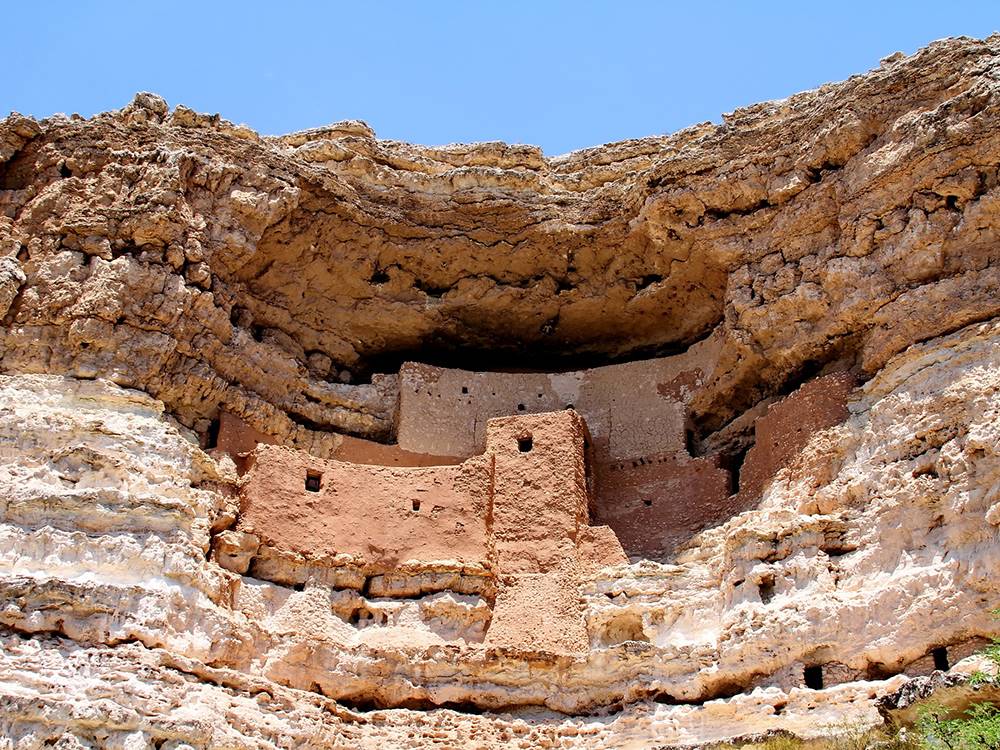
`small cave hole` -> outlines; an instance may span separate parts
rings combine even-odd
[[[720,457],[720,464],[723,469],[729,472],[730,476],[730,490],[733,495],[738,494],[740,490],[740,478],[745,460],[749,450],[753,447],[753,442],[750,443],[732,452],[722,453]]]
[[[762,603],[767,604],[774,598],[775,580],[773,576],[768,576],[761,579],[758,584],[759,594]]]
[[[947,650],[947,648],[942,646],[932,649],[931,653],[933,660],[935,670],[943,671],[947,671],[950,669],[950,665]]]
[[[300,591],[298,592],[304,591],[305,586],[305,582],[300,582],[293,584],[292,588],[296,591]]]
[[[371,284],[381,285],[387,282],[391,279],[384,270],[380,268],[376,268],[369,280]]]
[[[958,196],[954,195],[947,195],[945,201],[946,207],[950,210],[956,210],[958,206]]]
[[[420,499],[413,499],[411,505],[413,512],[419,512],[421,503]]]
[[[644,506],[647,507],[652,507],[652,500],[648,498],[644,498],[642,501]]]
[[[574,404],[570,403],[572,404],[567,404],[565,407],[566,410],[573,410],[575,409]]]
[[[71,170],[64,161],[60,166],[60,177],[64,179],[74,176]]]
[[[649,274],[642,277],[637,287],[637,291],[641,291],[652,285],[663,281],[663,276],[659,274]]]
[[[823,690],[823,678],[822,667],[818,665],[814,665],[805,667],[803,673],[806,688],[816,690]]]
[[[521,412],[525,411],[526,407],[525,408],[525,404],[521,403],[517,405],[517,410]]]
[[[260,325],[253,325],[251,328],[251,332],[253,339],[257,342],[262,342],[264,335],[264,327]]]
[[[306,474],[305,483],[305,490],[312,492],[319,492],[321,487],[321,482],[322,474],[311,470],[308,470]]]
[[[526,453],[531,451],[533,447],[533,440],[532,436],[528,435],[523,437],[518,438],[518,450],[523,453]]]
[[[205,442],[204,449],[207,450],[218,447],[218,441],[219,437],[221,420],[217,417],[211,421],[205,434],[204,441]]]
[[[462,386],[461,391],[462,394],[464,395],[469,393],[469,390],[467,386]]]
[[[872,662],[867,665],[865,672],[865,679],[872,681],[879,681],[888,679],[900,673],[900,670],[878,662]]]

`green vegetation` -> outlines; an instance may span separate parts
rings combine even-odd
[[[950,710],[938,705],[929,705],[921,712],[916,728],[923,750],[1000,750],[1000,706],[990,702],[977,702],[972,704],[960,716],[949,718]],[[994,638],[991,644],[979,652],[993,663],[995,676],[979,670],[971,674],[968,683],[972,687],[992,686],[1000,687],[1000,640]],[[1000,617],[1000,610],[993,610],[994,617]]]
[[[916,727],[923,750],[995,750],[1000,748],[1000,706],[987,702],[973,703],[959,718],[947,718],[948,711],[938,706],[928,707],[922,714]]]

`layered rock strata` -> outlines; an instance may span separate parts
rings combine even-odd
[[[779,730],[816,737],[840,722],[870,723],[921,674],[952,667],[995,632],[1000,491],[996,250],[1000,39],[947,41],[848,81],[731,114],[723,123],[548,159],[533,148],[495,144],[430,148],[382,141],[359,122],[272,138],[143,94],[120,112],[36,121],[15,114],[0,123],[0,741],[0,747],[257,747],[308,746],[655,747],[733,739]]]

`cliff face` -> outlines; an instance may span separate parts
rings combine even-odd
[[[877,722],[875,701],[950,658],[952,665],[993,632],[999,523],[1000,222],[1000,39],[945,41],[849,81],[733,113],[720,124],[548,158],[532,147],[486,144],[429,148],[379,140],[360,122],[269,138],[142,93],[123,110],[94,117],[0,120],[0,729],[18,749],[60,739],[69,747],[398,746],[644,747],[696,744],[783,728],[809,737],[845,721]],[[369,544],[378,503],[433,488],[445,473],[459,483],[433,519],[476,519],[475,567],[439,544],[418,563]],[[630,550],[601,494],[631,486],[609,472],[644,467],[661,439],[652,502],[669,501],[657,524],[685,514],[711,475],[721,512],[684,528],[677,545]],[[458,451],[432,450],[428,419],[464,410],[398,375],[403,360],[505,374],[470,380],[425,366],[477,415]],[[343,496],[371,489],[367,515],[340,522],[308,482],[318,464]],[[530,473],[515,462],[556,422],[572,460]],[[295,543],[269,540],[268,498],[253,481],[270,470],[284,497],[283,539],[311,533]],[[217,431],[235,416],[253,442],[285,445],[230,457]],[[345,442],[344,434],[450,455],[446,469],[419,455]],[[573,487],[563,531],[552,531],[549,509]],[[268,456],[281,456],[302,487],[284,490]],[[593,383],[595,396],[568,404],[569,383]],[[525,415],[569,406],[587,422]],[[417,461],[418,468],[351,469],[386,459]],[[498,382],[510,390],[510,410],[494,401]],[[418,522],[404,513],[384,539]],[[500,628],[522,618],[532,637]],[[412,512],[437,513],[435,503],[413,501]]]

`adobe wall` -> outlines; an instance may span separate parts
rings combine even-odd
[[[337,435],[338,441],[329,458],[352,463],[385,466],[401,466],[406,467],[454,465],[462,462],[463,458],[452,456],[430,455],[403,450],[397,445],[390,445],[345,435]],[[230,455],[241,472],[247,468],[246,457],[258,445],[270,445],[279,444],[276,439],[251,427],[241,418],[221,410],[219,420],[219,431],[215,448]]]
[[[274,551],[336,567],[346,565],[361,569],[362,579],[395,572],[405,563],[427,563],[444,577],[459,564],[494,571],[496,599],[486,641],[491,647],[536,648],[553,653],[583,652],[589,644],[577,584],[581,570],[628,562],[611,529],[589,526],[585,423],[574,411],[561,412],[494,419],[488,424],[486,453],[457,465],[429,467],[382,467],[319,459],[289,448],[260,445],[243,480],[238,530],[259,539],[264,568],[257,564],[250,571],[266,573],[267,558]],[[306,488],[309,475],[320,475],[314,492]]]
[[[770,405],[767,411],[755,420],[755,442],[747,453],[739,475],[739,494],[742,504],[754,501],[761,495],[777,472],[791,461],[805,446],[815,432],[840,424],[848,418],[847,399],[857,383],[851,373],[841,372],[815,378],[805,383],[790,395]]]
[[[343,435],[332,455],[334,459],[347,462],[383,466],[418,467],[453,465],[461,463],[465,458],[455,456],[435,455],[411,452],[403,449],[396,445],[389,445],[350,436]]]
[[[589,524],[588,497],[585,480],[584,445],[585,427],[580,416],[571,411],[490,420],[486,452],[494,461],[493,510],[493,535],[498,568],[506,575],[522,573],[546,573],[565,567],[576,560],[576,545],[580,530]]]
[[[246,467],[246,456],[254,450],[258,444],[272,445],[277,443],[276,439],[251,427],[240,418],[225,411],[220,411],[219,418],[219,427],[215,449],[229,455],[242,472]]]
[[[604,529],[590,529],[586,475],[586,425],[577,413],[565,410],[553,413],[493,419],[488,423],[486,451],[494,459],[493,512],[493,538],[499,579],[493,619],[486,637],[487,646],[530,648],[556,653],[585,652],[589,644],[577,579],[581,565],[591,565],[599,559],[615,565],[627,561],[622,550]]]
[[[774,403],[754,422],[756,441],[747,454],[739,475],[739,492],[734,496],[730,472],[721,467],[719,455],[693,458],[684,450],[665,451],[621,461],[597,462],[595,466],[594,512],[595,522],[611,526],[629,556],[666,557],[699,531],[722,522],[755,503],[776,473],[800,452],[815,432],[842,423],[849,415],[846,403],[856,381],[849,373],[836,373],[808,381],[792,394]]]
[[[595,496],[595,522],[611,527],[628,555],[657,558],[670,555],[681,544],[703,529],[727,519],[735,512],[736,498],[730,498],[731,484],[730,473],[719,466],[719,456],[692,458],[685,453],[672,455],[661,454],[627,461],[598,465],[596,469]]]
[[[242,487],[238,530],[258,536],[264,545],[317,558],[348,554],[371,571],[388,571],[405,562],[451,560],[469,564],[488,564],[490,555],[488,532],[493,459],[481,456],[458,465],[423,468],[370,466],[316,458],[290,448],[262,445],[258,447]],[[305,489],[308,472],[320,473],[319,491]]]
[[[504,416],[560,411],[571,407],[583,416],[590,431],[598,461],[684,450],[685,406],[694,390],[712,373],[718,346],[712,337],[681,355],[563,373],[474,372],[405,362],[400,371],[400,398],[397,437],[400,447],[418,453],[459,456],[477,455],[485,449],[488,420]]]

